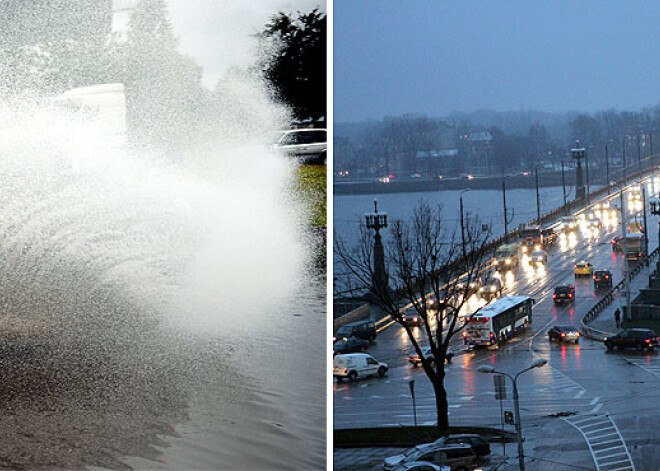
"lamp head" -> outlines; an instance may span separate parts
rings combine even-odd
[[[531,366],[533,368],[538,368],[544,366],[546,363],[547,365],[547,360],[543,359],[538,359],[534,361]]]
[[[495,369],[493,367],[486,365],[481,365],[483,366],[479,366],[477,370],[481,373],[487,374],[494,373]]]

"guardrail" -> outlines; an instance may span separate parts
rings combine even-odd
[[[587,325],[597,319],[601,312],[614,301],[614,295],[624,284],[624,280],[622,280],[611,288],[585,315],[580,322],[580,329],[584,335],[595,340],[601,341],[608,336],[614,335],[614,333],[596,329]],[[639,263],[627,273],[628,280],[630,281],[639,274],[644,267],[649,266],[650,262],[660,254],[660,245],[648,255],[645,260]]]

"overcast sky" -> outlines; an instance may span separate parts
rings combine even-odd
[[[633,110],[660,102],[660,41],[656,39],[660,14],[660,2],[617,0],[550,1],[546,0],[495,1],[371,0],[334,1],[334,118],[338,123],[408,113],[424,113],[431,116],[442,116],[454,111],[533,109],[547,111],[596,111],[611,108]]]
[[[325,0],[168,0],[170,15],[175,32],[180,40],[180,51],[193,57],[204,69],[204,84],[211,89],[228,68],[233,67],[244,68],[254,63],[254,50],[256,43],[252,35],[262,30],[269,19],[280,11],[296,14],[298,12],[307,13],[320,6],[320,11],[326,12]]]

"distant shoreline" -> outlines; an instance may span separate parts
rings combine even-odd
[[[398,180],[394,179],[388,183],[373,181],[354,181],[335,179],[333,183],[333,189],[334,195],[350,195],[442,191],[469,189],[474,190],[498,190],[502,188],[502,182],[506,181],[506,189],[535,188],[535,174],[500,177],[476,177],[472,179],[462,178],[426,179],[421,178],[417,179],[409,178]],[[539,187],[554,187],[562,185],[561,172],[539,173]],[[574,170],[566,170],[565,175],[565,183],[567,187],[575,187],[576,179]],[[603,185],[605,178],[604,172],[593,175],[591,187],[595,188]],[[598,182],[597,186],[592,182]]]

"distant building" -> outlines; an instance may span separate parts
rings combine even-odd
[[[464,157],[463,168],[465,172],[476,174],[481,174],[485,175],[491,173],[492,167],[493,141],[493,136],[487,131],[475,132],[460,136],[462,153]]]

